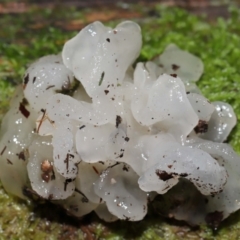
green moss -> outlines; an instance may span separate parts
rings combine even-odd
[[[1,98],[0,105],[0,123],[3,116],[6,112],[9,106],[9,102],[13,93],[15,88],[10,83],[6,81],[1,81],[0,79],[0,100]]]
[[[226,101],[232,105],[240,120],[240,63],[238,59],[240,55],[240,38],[239,11],[235,8],[230,9],[232,17],[228,20],[219,19],[215,22],[210,24],[203,18],[194,16],[181,9],[158,6],[152,11],[160,17],[146,17],[148,9],[136,8],[145,17],[138,21],[142,27],[143,37],[143,48],[139,60],[147,60],[162,52],[169,43],[175,43],[181,48],[189,51],[199,56],[204,61],[205,72],[198,84],[204,95],[213,101],[218,100]],[[8,195],[0,187],[0,239],[77,239],[90,238],[92,234],[97,239],[193,239],[239,239],[240,233],[240,212],[234,214],[224,222],[216,233],[204,226],[197,229],[193,229],[181,223],[164,219],[155,214],[150,208],[150,214],[142,221],[137,223],[121,222],[110,224],[101,221],[92,213],[81,221],[66,216],[61,209],[49,203],[27,202],[21,201]],[[56,53],[60,51],[64,42],[76,33],[71,31],[66,32],[60,23],[58,28],[56,22],[60,21],[65,22],[81,18],[83,24],[89,11],[79,11],[73,8],[65,9],[41,10],[35,8],[20,17],[6,16],[0,18],[1,29],[0,38],[5,41],[0,46],[0,119],[6,110],[15,85],[19,83],[28,63],[43,55]],[[240,152],[240,124],[238,124],[229,138],[230,143],[239,154]],[[112,26],[116,21],[108,23]]]

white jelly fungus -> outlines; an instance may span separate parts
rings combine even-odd
[[[142,43],[140,27],[134,22],[126,21],[112,29],[99,22],[95,22],[85,27],[73,38],[66,42],[60,55],[44,56],[28,67],[23,79],[23,85],[18,88],[10,105],[10,109],[3,119],[0,134],[0,177],[4,187],[10,193],[25,199],[27,191],[61,205],[71,214],[80,218],[94,210],[100,218],[110,222],[120,219],[134,221],[141,220],[147,214],[148,202],[160,196],[171,196],[171,199],[189,199],[179,203],[177,208],[171,207],[168,214],[177,219],[184,220],[191,224],[199,224],[210,221],[215,214],[222,220],[240,208],[240,191],[239,182],[240,159],[230,146],[223,143],[236,123],[236,117],[230,105],[220,102],[210,103],[200,92],[195,83],[203,74],[203,63],[199,58],[179,48],[173,44],[169,45],[159,57],[145,63],[140,62],[133,66],[134,62],[139,55]]]

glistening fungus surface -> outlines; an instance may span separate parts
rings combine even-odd
[[[198,84],[204,95],[212,101],[221,100],[229,103],[233,106],[239,121],[240,117],[240,63],[238,59],[240,55],[240,38],[239,11],[235,8],[230,8],[231,17],[227,20],[219,19],[211,23],[202,18],[191,15],[185,11],[180,9],[155,6],[151,11],[151,17],[145,17],[148,10],[143,10],[138,5],[127,11],[136,13],[135,20],[141,25],[143,34],[143,48],[139,60],[150,59],[161,52],[170,43],[175,43],[181,48],[198,56],[203,60],[205,69],[204,74]],[[123,221],[109,224],[100,221],[93,213],[79,221],[67,216],[62,209],[49,203],[45,203],[40,200],[25,202],[9,196],[1,187],[0,198],[0,239],[193,239],[237,239],[240,235],[240,217],[239,212],[224,221],[216,233],[204,225],[198,228],[191,228],[182,223],[161,218],[150,205],[150,211],[144,221],[133,223]],[[43,55],[57,53],[61,48],[62,44],[77,32],[66,31],[59,19],[53,18],[55,10],[43,10],[37,15],[37,9],[32,9],[18,18],[14,16],[6,16],[0,19],[0,23],[3,27],[0,36],[4,41],[0,46],[0,95],[1,99],[0,116],[7,110],[9,100],[17,83],[19,83],[28,63]],[[66,13],[59,11],[67,23],[79,21],[83,25],[87,22],[88,10],[82,11],[72,8]],[[238,124],[233,131],[228,140],[235,150],[240,154],[240,125]],[[35,15],[38,21],[29,23],[29,19]],[[45,22],[41,22],[41,13],[44,14]],[[166,199],[162,200],[165,204],[171,202]],[[115,25],[117,19],[108,24]],[[59,20],[59,27],[56,25]]]

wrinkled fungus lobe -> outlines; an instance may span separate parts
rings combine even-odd
[[[239,209],[240,191],[240,159],[228,144],[223,143],[236,123],[236,117],[231,106],[222,102],[210,102],[202,95],[195,82],[201,77],[204,67],[202,61],[197,57],[179,48],[174,44],[169,45],[161,55],[148,62],[140,62],[133,68],[133,64],[140,52],[142,42],[140,28],[135,22],[126,21],[112,29],[99,22],[94,22],[83,29],[73,38],[66,42],[60,55],[44,56],[29,66],[23,79],[23,85],[17,88],[15,95],[10,105],[10,109],[3,119],[0,134],[0,177],[6,191],[26,199],[23,189],[27,188],[42,198],[50,200],[62,206],[72,215],[81,217],[92,211],[107,222],[121,219],[136,221],[143,219],[147,212],[148,202],[158,196],[167,193],[171,188],[183,185],[183,189],[192,189],[199,198],[190,197],[187,203],[180,204],[169,212],[174,218],[186,221],[191,224],[199,224],[214,221],[216,215],[222,219]]]

